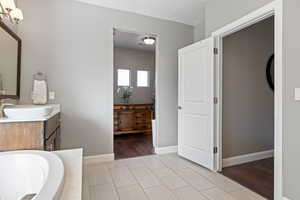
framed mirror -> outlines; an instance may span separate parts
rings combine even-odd
[[[269,58],[267,63],[266,70],[266,79],[269,86],[272,91],[274,91],[274,54],[272,54]]]
[[[14,99],[18,99],[20,96],[20,85],[21,63],[21,50],[22,42],[20,38],[5,24],[0,20],[0,99],[10,98]]]

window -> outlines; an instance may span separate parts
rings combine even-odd
[[[149,71],[143,70],[138,70],[137,73],[137,87],[149,87]]]
[[[130,85],[130,70],[128,69],[119,69],[118,68],[117,73],[118,86],[129,87]]]

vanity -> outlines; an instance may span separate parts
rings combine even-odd
[[[42,107],[32,105],[14,106],[20,110],[15,110],[15,114],[9,117],[2,116],[3,109],[9,104],[3,100],[12,100],[16,102],[20,99],[21,78],[21,59],[22,41],[20,37],[4,23],[0,19],[0,48],[6,50],[1,52],[0,57],[0,134],[0,151],[29,150],[41,150],[52,151],[60,149],[60,105],[52,105],[50,113],[43,113],[44,109],[38,110]],[[32,113],[37,112],[37,110],[43,112],[38,115],[33,116]],[[22,110],[27,109],[22,114]]]
[[[39,150],[54,151],[60,149],[60,126],[61,122],[60,113],[60,105],[51,105],[53,109],[50,114],[44,117],[40,117],[36,118],[28,117],[15,119],[11,118],[0,118],[0,151],[30,150]]]
[[[33,87],[31,95],[34,103],[39,105],[30,105],[32,104],[20,105],[24,102],[30,102],[27,98],[30,94],[24,94],[24,98],[20,99],[21,77],[21,59],[22,41],[3,21],[19,22],[23,18],[21,10],[15,10],[15,16],[11,15],[15,8],[15,4],[13,0],[3,2],[0,0],[0,45],[1,49],[0,58],[0,163],[0,200],[43,200],[47,199],[56,200],[82,200],[82,185],[83,149],[73,149],[61,151],[55,151],[60,149],[61,112],[60,105],[54,105],[46,104],[48,99],[48,95],[46,79],[34,75]],[[9,16],[10,20],[2,20]],[[42,74],[37,71],[37,75]],[[29,81],[23,81],[25,84]]]

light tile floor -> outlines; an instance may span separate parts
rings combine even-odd
[[[264,198],[218,173],[215,173],[193,163],[181,158],[175,154],[168,154],[166,155],[154,155],[143,157],[134,158],[96,164],[84,164],[83,191],[83,200],[264,200]]]

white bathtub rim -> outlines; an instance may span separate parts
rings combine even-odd
[[[42,187],[39,193],[35,196],[34,200],[58,200],[60,196],[63,189],[64,179],[64,175],[65,171],[63,163],[61,159],[55,154],[50,152],[42,151],[35,151],[25,150],[27,151],[23,151],[1,152],[0,154],[0,158],[1,156],[14,155],[35,155],[41,157],[46,160],[49,164],[49,168],[47,180]]]

